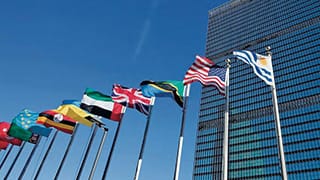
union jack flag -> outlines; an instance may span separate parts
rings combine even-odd
[[[146,115],[148,115],[150,106],[153,105],[151,98],[143,96],[141,90],[133,88],[129,88],[122,86],[118,84],[114,84],[113,86],[113,90],[112,97],[113,101],[114,101],[130,108],[134,108],[143,113]]]

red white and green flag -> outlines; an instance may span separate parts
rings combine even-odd
[[[93,114],[115,121],[121,121],[122,118],[125,111],[126,107],[122,105],[119,103],[114,102],[111,96],[106,95],[99,92],[90,88],[87,88],[85,92],[81,101],[80,107],[85,110]]]

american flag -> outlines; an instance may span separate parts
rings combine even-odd
[[[149,110],[151,104],[152,106],[152,102],[151,98],[143,96],[141,90],[133,88],[130,88],[124,87],[118,84],[114,84],[113,87],[113,92],[112,97],[113,101],[114,101],[130,108],[134,108],[143,113],[147,115],[149,114]]]
[[[193,82],[198,81],[205,86],[212,86],[216,87],[220,94],[224,95],[225,93],[225,81],[226,69],[220,66],[216,65],[209,59],[205,57],[196,56],[196,60],[195,61],[186,73],[186,74],[183,81],[185,85],[189,84]]]

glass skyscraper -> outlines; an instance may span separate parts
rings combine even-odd
[[[320,0],[314,0],[233,0],[209,11],[209,16],[206,49],[206,56],[218,64],[225,66],[225,59],[231,58],[229,98],[230,96],[228,179],[281,179],[281,168],[277,145],[276,128],[273,111],[271,88],[265,82],[255,75],[251,66],[239,60],[236,60],[232,54],[233,50],[250,50],[260,54],[266,54],[265,47],[271,46],[272,60],[275,77],[283,141],[288,178],[289,180],[320,179]],[[194,180],[204,180],[221,179],[225,100],[214,87],[203,87],[202,92],[196,146],[193,177]]]

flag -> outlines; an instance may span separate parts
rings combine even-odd
[[[155,81],[145,80],[147,81],[142,81],[140,84],[143,95],[147,97],[172,97],[180,107],[183,107],[183,98],[184,88],[183,81],[176,81],[172,80],[164,81],[153,82]]]
[[[104,117],[105,118],[116,121],[121,121],[122,118],[125,111],[125,106],[124,106],[119,103],[113,101],[111,96],[108,96],[101,93],[90,88],[87,88],[82,98],[80,107],[85,110],[93,114]]]
[[[226,82],[225,84],[226,69],[220,66],[216,65],[209,59],[205,57],[202,57],[197,55],[195,61],[187,71],[183,81],[184,85],[186,85],[196,81],[199,81],[202,85],[207,86],[212,86],[216,87],[219,92],[223,95],[225,94],[225,90]]]
[[[9,143],[6,141],[4,141],[0,140],[0,150],[6,150],[7,146],[8,148]]]
[[[50,134],[52,130],[52,129],[46,127],[40,124],[36,123],[39,113],[35,112],[32,111],[27,109],[23,109],[11,122],[18,126],[35,134],[38,134],[42,136],[48,137]]]
[[[19,139],[24,141],[28,141],[30,140],[32,136],[32,132],[21,127],[15,123],[12,122],[10,128],[8,132],[8,135]]]
[[[5,122],[0,122],[0,139],[1,141],[5,141],[11,144],[19,146],[22,144],[22,141],[19,139],[9,136],[8,133],[9,130],[11,125],[9,124],[11,123]]]
[[[69,104],[63,104],[59,106],[56,111],[71,118],[84,125],[91,127],[94,121],[94,117],[79,107],[75,106],[77,105]]]
[[[76,100],[63,100],[62,105],[73,105],[79,108],[79,110],[80,110],[86,113],[86,114],[87,115],[83,114],[85,117],[85,119],[99,124],[101,125],[105,125],[104,124],[97,115],[92,114],[85,110],[80,108],[81,102],[82,101]]]
[[[114,84],[113,87],[112,99],[116,102],[120,103],[121,104],[130,108],[134,108],[138,110],[138,111],[147,115],[149,114],[150,105],[152,105],[152,101],[151,98],[147,97],[146,97],[143,95],[141,90],[133,88],[129,88],[122,86],[118,84]]]
[[[265,81],[265,83],[269,85],[273,85],[274,84],[273,79],[273,71],[272,67],[271,56],[266,56],[258,54],[255,53],[250,51],[245,50],[241,50],[239,51],[234,51],[233,54],[234,55],[239,59],[248,64],[252,66],[255,74],[264,81]]]
[[[75,126],[76,125],[76,121],[69,117],[60,113],[56,110],[46,110],[48,111],[41,112],[37,120],[37,123],[42,124],[47,127],[53,127],[63,132],[70,134],[72,134]]]

